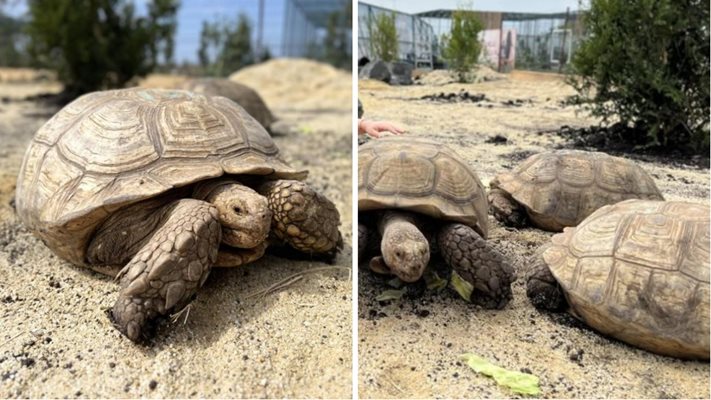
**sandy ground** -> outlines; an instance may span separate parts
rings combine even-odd
[[[335,202],[341,214],[345,248],[334,264],[348,270],[314,272],[281,291],[262,298],[246,299],[247,295],[266,288],[286,276],[328,265],[311,261],[296,261],[270,256],[240,269],[215,269],[198,296],[186,325],[163,323],[150,347],[134,345],[113,328],[104,312],[115,302],[117,286],[108,278],[62,262],[18,223],[11,205],[17,173],[27,144],[37,129],[56,111],[39,103],[8,99],[0,104],[0,287],[0,398],[15,397],[190,397],[253,398],[302,397],[351,398],[351,389],[351,262],[351,173],[350,104],[310,101],[307,108],[272,97],[266,99],[276,115],[297,126],[303,133],[275,139],[288,160],[296,167],[305,167],[312,171],[308,181]],[[0,84],[0,97],[20,98],[52,88],[34,85]],[[341,78],[350,86],[350,74],[341,73]],[[308,96],[296,83],[293,90]],[[259,80],[250,83],[259,90]]]
[[[514,298],[504,310],[490,311],[468,305],[456,298],[453,291],[427,292],[390,302],[377,302],[375,297],[388,288],[383,279],[373,275],[362,262],[359,269],[359,391],[362,398],[438,398],[517,397],[507,389],[500,387],[491,379],[475,373],[459,360],[461,353],[476,353],[505,368],[533,373],[539,377],[543,398],[709,398],[709,363],[682,361],[652,354],[599,335],[567,315],[538,313],[526,299],[524,279],[525,263],[552,234],[536,229],[508,230],[489,216],[490,239],[512,262],[520,279],[513,284]],[[560,101],[574,92],[558,78],[550,75],[516,73],[505,80],[464,85],[392,87],[375,81],[359,81],[359,95],[368,118],[390,120],[407,128],[409,134],[433,138],[454,147],[479,174],[485,185],[499,172],[511,168],[530,154],[566,145],[562,138],[550,132],[563,126],[584,127],[596,121],[560,105]],[[700,169],[681,159],[663,163],[659,157],[636,157],[642,167],[651,173],[667,199],[709,203],[709,169]],[[484,93],[489,100],[478,103],[439,103],[418,99],[424,95],[455,92],[465,89],[472,94]],[[486,143],[497,134],[508,139],[505,144]],[[507,106],[501,102],[522,99],[522,106]]]

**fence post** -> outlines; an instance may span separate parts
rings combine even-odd
[[[566,47],[567,27],[569,19],[569,13],[570,9],[568,6],[566,9],[566,15],[564,24],[563,29],[563,35],[561,47],[561,60],[559,64],[559,73],[562,73],[563,66],[567,63],[568,53],[567,55]]]

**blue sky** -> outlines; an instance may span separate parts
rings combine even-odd
[[[259,0],[181,0],[181,6],[178,13],[178,27],[176,35],[175,61],[180,62],[184,60],[196,62],[202,21],[206,20],[210,21],[226,19],[234,21],[240,12],[246,13],[252,21],[255,28],[257,21]],[[265,0],[263,40],[265,44],[272,44],[274,54],[279,54],[279,45],[282,40],[282,28],[284,24],[284,18],[285,0]],[[14,16],[23,16],[27,11],[27,3],[23,0],[9,0],[4,9],[5,13]],[[148,0],[134,0],[138,13],[145,14]]]
[[[204,20],[212,21],[225,19],[234,20],[240,12],[247,13],[256,28],[259,0],[182,0],[178,15],[178,28],[176,36],[175,61],[180,62],[185,60],[193,62],[197,61],[197,52],[201,27]],[[543,1],[521,0],[478,0],[472,1],[460,0],[367,0],[366,3],[410,13],[445,8],[454,9],[461,5],[473,5],[474,9],[493,11],[548,12],[562,12],[568,7],[574,10],[579,8],[579,0],[549,0]],[[265,0],[264,43],[270,46],[273,55],[279,55],[285,16],[285,0]],[[26,0],[8,0],[3,12],[13,16],[23,16],[27,10]],[[148,0],[133,0],[139,13],[145,14]]]
[[[579,10],[579,0],[547,0],[543,1],[529,0],[476,0],[472,1],[460,0],[366,0],[365,3],[408,13],[413,13],[433,10],[438,9],[455,9],[461,6],[471,7],[476,10],[491,11],[514,12],[538,12],[542,13],[555,12],[564,12],[568,6],[572,10]]]

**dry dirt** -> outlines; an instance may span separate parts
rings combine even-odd
[[[490,239],[512,262],[519,278],[513,285],[514,299],[501,311],[484,310],[461,302],[450,289],[414,295],[382,304],[374,298],[388,288],[383,279],[372,274],[362,262],[359,269],[359,391],[362,398],[447,398],[518,397],[490,379],[475,373],[458,359],[462,353],[476,353],[505,368],[533,373],[539,377],[543,398],[709,398],[709,362],[682,361],[649,353],[599,335],[568,315],[539,313],[526,299],[524,282],[525,264],[541,244],[552,235],[537,229],[508,230],[489,216]],[[597,121],[559,103],[574,92],[557,76],[516,72],[504,80],[473,84],[421,85],[392,87],[375,81],[359,81],[359,96],[368,119],[392,121],[405,127],[410,135],[435,139],[456,149],[478,173],[485,185],[500,171],[510,169],[530,154],[565,146],[565,141],[551,132],[563,126],[584,127]],[[683,159],[669,160],[663,157],[633,156],[654,178],[667,200],[685,200],[709,204],[709,170],[691,166],[699,163]],[[462,89],[487,96],[485,101],[451,103],[420,100],[423,95],[458,92]],[[502,145],[486,141],[500,134],[507,139]],[[517,99],[520,105],[503,104]]]
[[[134,345],[112,327],[105,313],[117,297],[117,287],[110,279],[59,260],[42,243],[23,228],[14,215],[12,203],[16,178],[26,146],[37,129],[57,110],[41,103],[17,100],[48,89],[41,85],[0,84],[0,98],[9,97],[0,106],[0,283],[0,398],[59,397],[175,397],[267,398],[288,397],[351,398],[351,245],[351,104],[311,99],[303,83],[293,82],[290,90],[301,95],[308,106],[271,97],[265,99],[274,113],[302,131],[292,136],[275,138],[286,158],[295,166],[311,170],[308,181],[336,203],[341,215],[345,247],[334,264],[343,269],[310,273],[288,287],[265,297],[246,300],[246,296],[290,275],[329,265],[313,261],[296,261],[270,256],[240,269],[215,269],[197,298],[185,325],[164,323],[150,346]],[[349,73],[341,73],[342,84],[332,90],[336,94],[352,81]],[[262,65],[264,77],[280,73],[271,65]],[[249,85],[258,90],[264,82],[254,79]]]

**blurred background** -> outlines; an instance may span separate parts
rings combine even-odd
[[[133,79],[154,72],[199,76],[225,77],[246,66],[274,58],[291,57],[314,59],[340,68],[351,69],[351,2],[347,0],[206,0],[100,0],[94,1],[0,0],[0,67],[44,69],[55,72],[68,91],[79,93],[100,89],[125,86]],[[13,71],[22,77],[31,78],[29,71]],[[8,80],[10,71],[5,71],[0,79]],[[41,72],[39,77],[47,77],[46,72]]]
[[[506,2],[486,0],[476,2],[473,12],[483,25],[478,38],[485,44],[479,61],[501,72],[508,72],[514,68],[526,70],[549,71],[560,71],[570,60],[584,34],[579,12],[580,2],[576,0],[560,0],[543,2],[511,1]],[[417,0],[408,2],[393,0],[372,0],[358,3],[359,26],[358,57],[373,59],[369,25],[382,14],[394,15],[399,42],[398,59],[414,63],[416,67],[444,68],[448,66],[443,51],[444,43],[452,28],[453,13],[462,8],[461,1],[446,0],[439,2]]]

